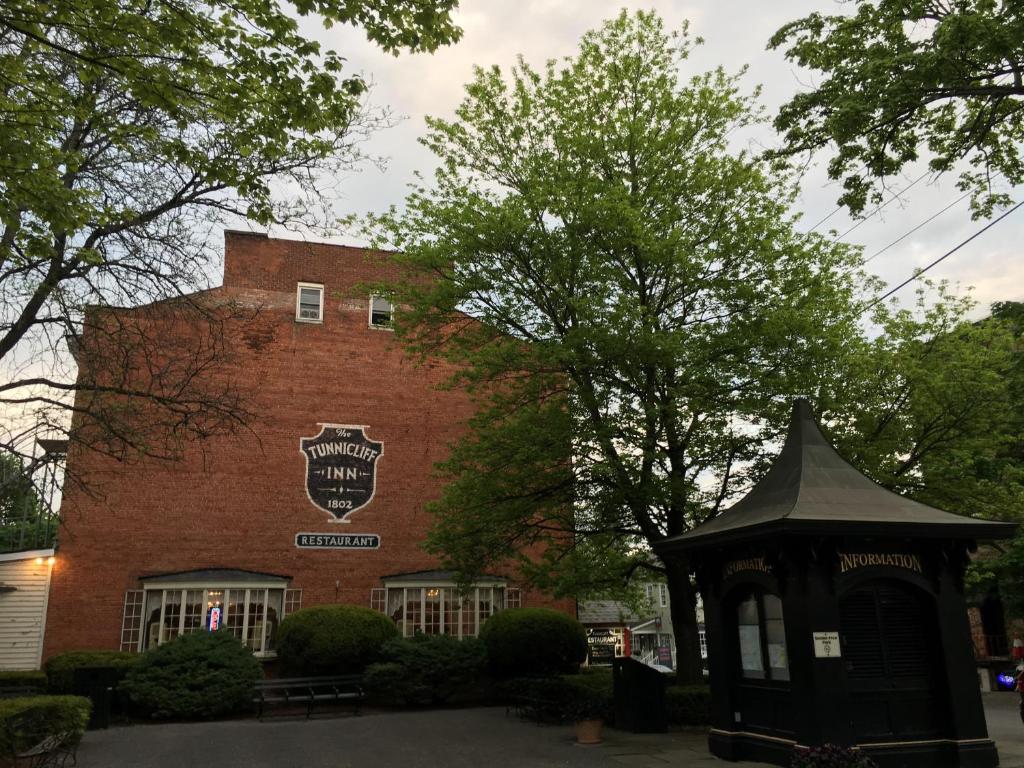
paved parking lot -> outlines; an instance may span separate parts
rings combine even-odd
[[[80,768],[201,768],[206,765],[228,768],[422,768],[443,765],[449,768],[502,768],[507,765],[552,768],[560,766],[663,768],[670,765],[697,768],[753,765],[748,763],[726,764],[707,755],[705,734],[695,731],[653,735],[634,735],[608,729],[604,744],[593,747],[575,746],[570,727],[537,726],[506,715],[502,707],[329,717],[311,720],[281,718],[260,723],[254,719],[200,723],[131,726],[87,733],[79,751]],[[1016,694],[985,694],[990,734],[998,742],[1003,768],[1024,768],[1024,727],[1018,718]]]

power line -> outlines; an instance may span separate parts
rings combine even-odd
[[[880,255],[916,232],[965,199],[970,196],[971,192],[967,192],[907,232],[881,249],[877,251],[860,263],[861,268],[870,262]]]
[[[974,233],[969,237],[945,253],[881,296],[871,301],[861,310],[862,314],[888,298],[907,285],[975,239],[1024,205],[1024,199]]]
[[[845,237],[871,218],[892,202],[907,192],[931,173],[930,171],[926,171],[903,189],[897,192],[874,208],[870,213],[860,219],[851,227],[834,239],[837,241]],[[844,206],[837,206],[833,211],[810,227],[807,231],[808,235],[839,212],[843,210]]]

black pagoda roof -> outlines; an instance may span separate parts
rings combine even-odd
[[[822,434],[809,402],[803,398],[795,400],[788,433],[782,450],[766,474],[744,498],[714,518],[685,533],[665,539],[656,546],[657,551],[683,550],[784,532],[835,535],[936,537],[962,539],[1001,539],[1014,535],[1017,524],[985,520],[954,514],[920,503],[884,488],[867,477],[843,458]]]

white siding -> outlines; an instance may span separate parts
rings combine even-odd
[[[0,586],[15,587],[15,591],[0,592],[0,670],[17,670],[38,669],[40,665],[45,616],[51,568],[44,555],[42,565],[36,563],[37,551],[23,559],[8,559],[10,554],[0,561]]]

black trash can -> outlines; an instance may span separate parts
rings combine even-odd
[[[74,669],[74,690],[77,695],[85,696],[89,698],[92,704],[92,709],[88,729],[104,729],[109,727],[114,692],[118,681],[118,670],[108,667],[95,667]]]
[[[636,733],[662,733],[667,731],[668,721],[665,699],[665,679],[663,674],[655,669],[632,658],[622,657],[613,659],[613,674],[615,723],[617,728]]]

